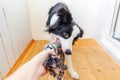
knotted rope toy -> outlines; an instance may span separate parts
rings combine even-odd
[[[68,69],[66,68],[68,67],[64,64],[65,56],[61,48],[60,39],[59,41],[58,37],[54,43],[51,43],[45,46],[44,48],[45,50],[48,49],[53,49],[56,55],[49,55],[45,62],[44,61],[44,65],[46,69],[47,70],[48,70],[52,76],[57,78],[57,80],[61,80],[61,79],[64,74],[64,70]]]

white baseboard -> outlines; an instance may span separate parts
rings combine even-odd
[[[102,37],[100,41],[99,41],[101,45],[109,54],[116,62],[120,67],[120,42],[119,42],[112,38],[108,37],[104,37],[103,39]]]

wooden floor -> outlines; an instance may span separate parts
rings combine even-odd
[[[81,40],[78,40],[73,47],[73,49],[72,60],[74,69],[77,71],[80,77],[80,79],[78,80],[120,80],[120,68],[113,60],[100,46],[95,40],[91,39],[85,39]],[[27,51],[26,50],[23,56],[22,54],[22,58],[19,59],[18,64],[17,62],[15,66],[14,66],[10,72],[11,73],[27,61],[29,60],[35,55],[43,49],[44,45],[48,43],[48,41],[33,41],[31,45]],[[39,80],[56,80],[48,74],[46,75]],[[73,80],[75,79],[71,79],[70,75],[69,75],[68,71],[66,71],[64,76],[64,80]]]

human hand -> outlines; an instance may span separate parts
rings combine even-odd
[[[43,50],[43,51],[39,53],[39,54],[35,56],[29,61],[23,65],[11,75],[7,78],[4,80],[39,80],[41,76],[43,76],[46,72],[45,68],[44,68],[43,64],[47,58],[49,54],[55,55],[54,50]]]

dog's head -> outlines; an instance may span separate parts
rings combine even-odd
[[[58,28],[56,27],[60,26],[64,24],[70,24],[72,20],[72,18],[71,13],[67,10],[66,10],[63,8],[60,9],[56,12],[52,13],[52,10],[55,8],[51,8],[49,12],[48,21],[47,19],[46,25],[47,27],[52,28]]]
[[[74,42],[78,40],[77,39],[82,37],[83,35],[83,30],[77,25],[73,23],[70,24],[66,24],[68,25],[64,24],[63,25],[56,27],[58,28],[49,28],[46,30],[47,32],[55,34],[60,40],[62,47],[63,52],[68,53],[66,54],[71,54],[72,48],[72,44],[76,43]]]

